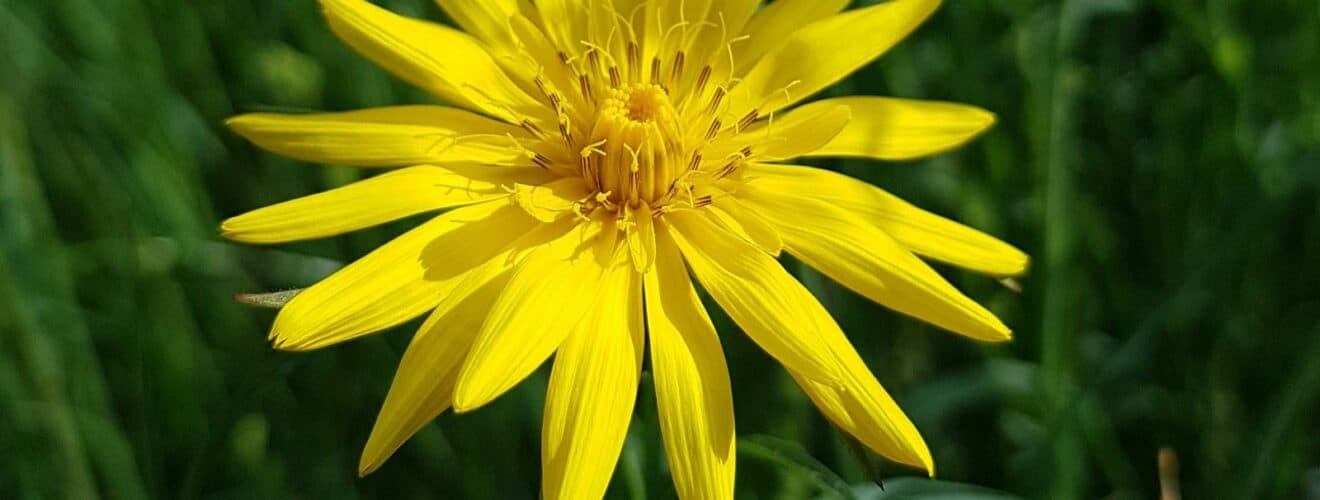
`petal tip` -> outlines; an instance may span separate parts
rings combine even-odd
[[[1024,253],[1021,256],[1021,262],[1020,267],[1012,276],[1021,276],[1027,274],[1030,270],[1032,264],[1032,260],[1030,256]]]
[[[986,110],[982,110],[983,114],[982,118],[981,131],[986,131],[994,127],[998,122],[998,116],[994,113]]]
[[[261,113],[246,113],[227,118],[224,122],[225,127],[234,133],[250,141],[252,140],[253,135],[259,127],[258,123],[262,118]]]
[[[455,386],[451,406],[454,412],[458,414],[463,414],[468,413],[477,409],[484,405],[489,399],[484,395],[477,392],[470,381],[472,377],[466,369],[460,375],[458,381]]]
[[[298,352],[307,350],[291,342],[286,337],[273,337],[269,339],[272,346],[275,350],[286,352]]]
[[[219,224],[219,235],[223,238],[229,240],[242,242],[242,237],[241,233],[236,226],[235,218],[229,218]]]
[[[357,470],[357,474],[359,478],[364,478],[378,470],[383,464],[388,457],[382,458],[371,452],[370,442],[364,450],[360,458]]]
[[[246,121],[245,118],[248,115],[238,115],[227,118],[223,121],[224,125],[228,128],[236,131]]]
[[[289,352],[301,352],[315,350],[334,343],[333,338],[323,334],[328,333],[314,324],[308,324],[305,319],[306,314],[299,311],[297,295],[278,312],[267,339],[275,350]],[[305,318],[295,318],[301,315]]]

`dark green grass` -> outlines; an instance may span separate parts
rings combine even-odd
[[[989,305],[1017,330],[1013,344],[982,345],[946,334],[869,303],[794,262],[787,262],[834,313],[875,371],[925,432],[945,481],[974,484],[1022,497],[1063,500],[1158,497],[1157,452],[1166,447],[1178,456],[1185,499],[1317,498],[1320,494],[1320,46],[1320,5],[1313,0],[1081,0],[1065,1],[951,0],[912,39],[830,92],[943,99],[976,104],[999,114],[998,128],[970,146],[930,160],[902,165],[854,161],[826,163],[1017,244],[1035,258],[1019,296],[986,278],[941,267],[969,295]],[[271,247],[239,246],[217,238],[218,220],[272,202],[343,184],[363,174],[351,169],[298,164],[256,151],[222,128],[224,117],[258,109],[344,109],[427,100],[339,45],[309,0],[0,0],[0,499],[537,498],[543,372],[479,413],[441,416],[373,477],[356,479],[356,460],[413,325],[315,353],[276,353],[263,340],[273,313],[235,305],[233,293],[305,286],[409,226],[414,220],[317,242]],[[716,312],[735,383],[741,498],[805,499],[857,484],[857,498],[873,498],[868,477],[913,476],[914,472],[856,456],[773,364]],[[611,497],[671,498],[651,386],[647,380]],[[900,479],[881,498],[935,498],[930,490],[957,489],[944,498],[1002,498],[955,486]],[[400,12],[441,18],[425,0],[384,1]]]

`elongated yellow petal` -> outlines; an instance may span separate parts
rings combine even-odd
[[[439,303],[446,293],[459,283],[466,272],[497,256],[518,236],[532,229],[537,223],[520,210],[504,202],[496,201],[456,209],[433,219],[384,245],[298,294],[281,309],[272,327],[271,338],[277,348],[287,350],[311,350],[385,329],[419,316]]]
[[[836,14],[844,10],[848,6],[849,0],[777,0],[768,4],[753,16],[746,26],[743,33],[748,39],[734,46],[736,75],[745,74],[766,54],[779,48],[789,40],[789,35],[801,27]]]
[[[506,195],[501,186],[507,183],[528,178],[535,179],[544,175],[539,169],[452,169],[430,166],[419,166],[399,170],[374,177],[339,188],[266,207],[226,220],[221,225],[222,235],[229,239],[250,243],[278,243],[330,236],[377,225],[424,212],[496,199]]]
[[[917,254],[971,270],[995,276],[1017,276],[1027,271],[1030,259],[1022,251],[996,238],[938,215],[923,210],[887,192],[869,184],[835,172],[810,167],[752,164],[745,168],[748,183],[759,188],[779,193],[796,193],[823,201],[855,213],[861,218],[874,225]]]
[[[467,34],[438,24],[399,16],[362,0],[320,0],[332,29],[339,37],[365,57],[399,77],[445,100],[501,119],[510,123],[519,123],[528,116],[552,124],[555,117],[512,82],[480,44]]]
[[[645,273],[650,269],[655,259],[656,247],[656,233],[651,208],[644,203],[640,208],[634,210],[631,206],[625,207],[625,217],[628,222],[626,239],[632,262],[636,271],[640,273]]]
[[[787,250],[804,262],[847,287],[883,305],[954,332],[985,341],[1005,341],[1011,338],[1011,331],[990,312],[961,293],[936,272],[882,231],[846,211],[817,200],[785,193],[768,191],[748,185],[741,188],[738,195],[756,210],[768,214],[767,218],[783,235]]]
[[[934,462],[927,446],[917,429],[873,376],[862,360],[841,333],[831,336],[831,344],[847,368],[847,376],[841,390],[826,386],[789,372],[818,408],[836,425],[882,456],[894,461],[923,469],[933,476],[935,471]]]
[[[831,327],[833,320],[809,292],[795,280],[771,257],[740,238],[722,229],[702,214],[680,211],[665,215],[664,221],[672,225],[672,234],[692,271],[705,288],[744,331],[763,349],[787,367],[828,385],[837,380],[841,369],[827,347],[819,344],[820,331]]]
[[[731,139],[719,140],[712,144],[707,153],[710,158],[727,158],[745,148],[750,148],[752,159],[758,161],[777,161],[799,157],[818,150],[827,144],[846,127],[850,119],[851,111],[846,105],[816,106],[802,111],[795,111],[784,116],[761,121]]]
[[[463,412],[475,409],[493,400],[514,386],[542,364],[562,343],[588,310],[598,290],[603,271],[601,263],[590,249],[599,231],[599,223],[583,223],[575,230],[536,250],[517,267],[508,285],[490,309],[470,355],[460,375],[453,404],[457,411]]]
[[[436,0],[436,2],[455,23],[490,47],[501,52],[514,50],[509,24],[510,18],[519,13],[519,0]]]
[[[448,409],[459,370],[485,317],[487,311],[507,282],[508,272],[499,278],[488,281],[472,294],[448,299],[457,301],[454,307],[435,310],[412,340],[399,365],[387,396],[360,459],[359,474],[364,476],[376,470],[408,439],[426,424]]]
[[[793,113],[810,112],[813,108],[846,105],[852,110],[852,117],[847,126],[825,146],[806,156],[864,157],[885,160],[905,160],[921,158],[944,152],[957,147],[976,137],[994,125],[996,119],[993,114],[976,107],[954,103],[875,97],[845,97],[818,101],[795,109]]]
[[[830,418],[884,456],[897,461],[931,469],[929,452],[915,429],[875,380],[837,325],[821,305],[776,262],[735,237],[724,235],[717,246],[715,237],[701,239],[702,247],[717,252],[730,267],[738,268],[737,262],[754,260],[768,264],[758,266],[757,277],[738,275],[744,282],[740,291],[742,303],[725,300],[725,284],[714,285],[703,275],[702,266],[682,238],[693,232],[689,227],[704,220],[694,214],[677,212],[664,218],[677,220],[679,238],[675,238],[694,273],[712,295],[738,324],[750,334],[755,324],[772,318],[782,323],[796,322],[791,328],[810,341],[823,359],[828,359],[836,370],[834,378],[823,379],[805,374],[794,364],[781,361]],[[786,319],[783,304],[786,299],[794,301],[794,309]],[[706,234],[715,233],[719,228],[706,227]],[[793,240],[786,240],[792,252]]]
[[[526,138],[526,130],[459,109],[420,105],[378,108],[336,113],[292,114],[257,113],[241,115],[230,119],[225,123],[237,133],[263,149],[298,160],[319,163],[371,167],[423,164],[463,164],[517,166],[531,166],[531,161],[510,137]]]
[[[656,265],[645,278],[646,314],[660,423],[672,477],[680,499],[732,499],[736,464],[733,406],[728,371],[717,334],[692,285],[678,249],[665,233],[660,232]]]
[[[690,37],[691,41],[685,47],[689,60],[696,62],[710,62],[721,76],[728,71],[729,57],[727,50],[733,39],[739,37],[759,6],[760,0],[714,0],[705,5],[686,2],[691,10],[702,9],[704,19],[688,17],[695,35]],[[694,64],[689,72],[692,76],[698,74],[701,64]],[[734,51],[744,42],[751,42],[749,39],[733,43]]]
[[[513,190],[513,199],[515,203],[536,219],[546,222],[552,222],[562,217],[579,215],[574,211],[577,203],[590,195],[591,191],[589,187],[581,177],[563,177],[540,185],[515,184]]]
[[[781,46],[766,54],[747,74],[741,85],[731,92],[730,115],[741,116],[754,109],[762,116],[791,105],[827,87],[873,60],[899,42],[925,20],[939,5],[939,0],[892,0],[872,6],[853,10],[817,21],[793,32]]]
[[[547,391],[542,433],[543,497],[548,500],[571,499],[590,499],[603,497],[623,446],[635,402],[645,341],[640,275],[633,271],[632,266],[620,259],[612,267],[601,282],[597,300],[557,353]]]
[[[777,257],[781,253],[783,246],[783,241],[777,230],[772,226],[759,214],[748,208],[735,197],[724,192],[711,189],[717,193],[713,197],[713,203],[707,210],[713,219],[727,230],[743,238],[767,253]]]
[[[581,82],[569,65],[563,64],[545,63],[545,61],[557,61],[560,57],[561,49],[546,34],[537,23],[522,15],[517,15],[510,19],[510,27],[523,55],[537,64],[527,64],[527,71],[533,72],[533,78],[540,76],[547,89],[562,98],[566,97],[570,107],[579,108],[584,106],[580,92],[573,91]]]

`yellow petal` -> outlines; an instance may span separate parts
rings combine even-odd
[[[1024,273],[1029,267],[1029,257],[1018,249],[996,238],[938,215],[923,210],[889,193],[869,184],[835,172],[809,167],[753,164],[745,167],[748,183],[762,189],[782,193],[797,193],[827,202],[854,213],[874,225],[917,254],[971,270],[995,276],[1015,276]]]
[[[656,235],[652,211],[649,206],[643,202],[640,208],[635,209],[630,206],[625,206],[625,218],[628,222],[626,237],[632,263],[636,271],[643,273],[650,269],[655,259],[656,247]]]
[[[359,474],[364,476],[376,470],[408,439],[425,425],[449,408],[457,375],[489,308],[507,281],[508,273],[503,273],[500,279],[490,280],[473,293],[458,298],[454,307],[434,311],[412,340],[399,365],[387,396],[360,459]]]
[[[713,202],[707,209],[713,219],[725,229],[743,238],[767,253],[777,257],[781,253],[783,246],[783,241],[777,230],[766,221],[758,214],[750,209],[735,197],[722,191],[716,191],[716,195],[712,196]]]
[[[725,0],[713,2],[714,6],[696,5],[691,1],[687,2],[689,9],[700,8],[704,10],[704,20],[688,16],[695,34],[685,48],[690,60],[702,64],[693,64],[688,73],[692,75],[698,74],[702,65],[709,61],[713,66],[728,65],[727,44],[740,35],[760,4],[759,0]],[[734,43],[733,47],[739,47],[751,39]]]
[[[807,264],[849,288],[887,307],[959,334],[986,341],[1005,341],[1011,338],[1011,331],[990,312],[961,293],[936,272],[882,231],[844,210],[820,201],[787,193],[766,190],[747,185],[739,189],[738,196],[766,216],[784,238],[786,249]]]
[[[546,500],[603,498],[621,451],[635,404],[644,345],[644,332],[640,276],[627,263],[618,261],[607,273],[596,293],[599,298],[556,354],[547,392],[542,432],[543,492]]]
[[[741,117],[755,108],[761,117],[795,103],[831,85],[874,59],[902,40],[933,12],[939,4],[939,0],[893,0],[850,11],[817,21],[793,32],[781,46],[766,54],[747,74],[741,84],[731,92],[730,114]]]
[[[691,283],[676,245],[662,231],[655,268],[645,276],[646,315],[660,424],[672,476],[680,499],[732,499],[736,464],[733,407],[728,371],[717,334]]]
[[[519,13],[519,0],[437,0],[436,2],[454,22],[467,32],[498,51],[514,50],[509,25],[510,18]]]
[[[436,106],[398,106],[337,113],[289,114],[254,113],[231,118],[226,123],[232,130],[263,149],[301,161],[367,167],[457,163],[481,165],[531,166],[531,161],[515,140],[509,137],[526,137],[525,130],[459,109]]]
[[[464,33],[438,24],[399,16],[362,0],[321,0],[326,16],[333,31],[345,42],[365,57],[399,77],[445,100],[501,119],[510,123],[520,123],[524,118],[533,117],[553,124],[553,116],[513,82],[476,40]]]
[[[583,109],[581,92],[574,91],[579,84],[578,77],[569,65],[558,63],[561,51],[537,24],[523,15],[516,15],[510,21],[511,33],[516,38],[520,52],[527,59],[525,74],[530,74],[533,78],[540,76],[544,84],[561,98],[567,98],[569,108]]]
[[[591,193],[590,189],[581,177],[563,177],[547,183],[539,185],[514,184],[513,199],[515,203],[533,217],[544,222],[552,222],[562,217],[576,215],[575,208],[578,202],[588,197]]]
[[[852,118],[846,127],[825,146],[806,156],[864,157],[885,160],[910,160],[938,154],[960,146],[989,129],[996,121],[995,115],[976,107],[954,103],[874,97],[844,97],[819,101],[798,108],[793,112],[807,112],[813,108],[846,105],[852,109]]]
[[[750,334],[755,323],[775,318],[782,323],[795,322],[791,329],[809,340],[822,359],[828,359],[835,370],[833,377],[828,379],[807,375],[798,368],[805,365],[781,361],[830,418],[884,456],[897,461],[929,468],[930,455],[915,429],[875,380],[837,325],[820,304],[799,284],[770,258],[735,238],[726,235],[718,246],[712,238],[701,240],[701,246],[721,256],[723,264],[735,265],[738,261],[755,260],[770,264],[759,266],[758,277],[740,275],[745,303],[737,304],[724,298],[723,286],[714,286],[703,274],[699,261],[682,238],[676,238],[690,267],[711,294],[740,326]],[[665,220],[678,219],[679,235],[686,238],[691,231],[686,227],[702,220],[699,214],[676,212],[665,216]],[[788,314],[781,311],[785,298],[793,301],[796,309]],[[705,228],[708,233],[716,232],[719,228]],[[742,246],[738,251],[731,251],[734,244]]]
[[[707,81],[728,82],[732,68],[731,47],[743,43],[738,39],[743,28],[761,2],[754,0],[686,0],[676,1],[661,0],[648,2],[644,12],[645,34],[642,64],[647,72],[653,59],[664,65],[658,83],[664,84],[676,101],[690,99],[708,102],[704,92],[697,94],[697,90],[712,91],[714,86],[702,84],[704,88],[698,88],[697,83],[706,68],[710,70]],[[677,65],[679,54],[683,55],[684,65]]]
[[[271,338],[277,348],[287,350],[311,350],[385,329],[419,316],[439,303],[446,293],[460,282],[466,272],[497,256],[517,237],[535,227],[537,223],[517,208],[498,201],[459,208],[437,217],[382,246],[298,294],[281,309],[272,327]]]
[[[819,343],[820,331],[834,325],[831,317],[807,290],[787,273],[773,258],[736,236],[720,228],[703,214],[686,211],[679,211],[664,215],[664,222],[673,225],[671,233],[692,271],[705,288],[734,320],[759,346],[785,366],[828,384],[838,379],[840,367],[827,348]]]
[[[229,239],[250,243],[278,243],[330,236],[377,225],[424,212],[496,199],[506,195],[501,186],[518,180],[534,180],[545,175],[538,169],[445,168],[432,166],[419,166],[394,171],[335,189],[262,208],[224,221],[221,226],[222,235]]]
[[[540,18],[542,31],[551,42],[561,51],[570,56],[576,56],[587,48],[580,43],[584,41],[599,43],[603,40],[592,40],[588,35],[588,17],[596,14],[600,2],[581,0],[536,0],[535,5]]]
[[[783,116],[760,121],[746,130],[729,139],[716,140],[706,154],[713,159],[723,159],[739,153],[744,148],[750,148],[750,158],[759,161],[775,161],[795,158],[818,150],[827,144],[847,126],[850,120],[851,110],[843,105],[816,106],[800,111],[796,110]]]
[[[600,229],[600,223],[581,223],[577,229],[536,250],[517,266],[509,284],[491,307],[458,381],[453,404],[457,411],[464,412],[475,409],[493,400],[514,386],[542,364],[561,344],[589,309],[593,297],[598,295],[603,269],[590,248]]]
[[[875,378],[840,331],[830,336],[830,343],[847,368],[847,376],[839,389],[820,384],[790,371],[795,380],[830,421],[885,458],[923,469],[933,476],[935,471],[933,459],[926,444],[917,429]]]
[[[747,24],[743,33],[748,39],[734,45],[736,75],[746,74],[761,57],[788,42],[790,34],[800,28],[843,11],[848,6],[849,0],[779,0],[766,4]]]

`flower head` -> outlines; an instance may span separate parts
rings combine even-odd
[[[827,170],[782,164],[797,157],[841,156],[896,160],[924,157],[958,146],[993,125],[993,115],[970,106],[875,97],[835,98],[793,106],[876,58],[914,29],[938,6],[938,0],[895,0],[842,13],[846,0],[779,0],[761,8],[758,0],[438,0],[464,31],[392,14],[361,0],[321,0],[332,30],[364,56],[453,106],[405,106],[311,115],[248,114],[231,119],[229,126],[261,147],[299,160],[370,167],[405,167],[333,190],[264,208],[223,222],[223,235],[242,242],[275,243],[329,236],[421,213],[448,210],[298,294],[281,309],[270,336],[278,349],[314,349],[382,330],[430,312],[403,359],[362,457],[363,475],[377,468],[413,433],[445,410],[472,411],[500,396],[554,355],[544,419],[542,450],[545,498],[597,498],[604,494],[631,417],[645,345],[649,344],[666,450],[677,489],[683,498],[732,498],[735,457],[731,390],[719,339],[696,294],[693,275],[754,342],[780,362],[829,420],[884,457],[934,472],[931,456],[917,431],[869,371],[826,310],[775,259],[784,250],[856,292],[900,312],[978,340],[1006,341],[1010,331],[991,313],[956,290],[916,255],[997,276],[1021,274],[1029,262],[1023,253],[991,237],[913,206],[875,187]]]

